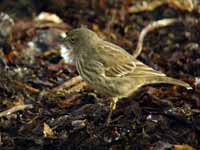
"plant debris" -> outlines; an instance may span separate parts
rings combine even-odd
[[[53,0],[47,1],[20,1],[2,1],[0,7],[0,114],[0,150],[17,149],[23,150],[36,149],[74,150],[85,149],[110,149],[117,150],[126,149],[163,150],[167,149],[178,150],[200,150],[200,88],[199,84],[200,74],[200,5],[198,0],[154,0],[114,1],[98,0],[80,1],[76,0],[58,1]],[[63,41],[66,31],[83,25],[94,30],[98,35],[122,47],[132,54],[134,50],[141,52],[137,59],[152,67],[165,73],[169,76],[185,81],[192,86],[193,90],[188,91],[181,87],[162,85],[151,85],[145,86],[132,96],[119,101],[116,109],[113,113],[110,126],[106,127],[105,122],[109,112],[109,98],[98,94],[81,79],[76,70],[71,55],[63,58],[68,51]],[[149,30],[148,25],[159,20],[165,20],[173,17],[177,22],[154,30]],[[138,43],[141,31],[145,33],[138,49]]]

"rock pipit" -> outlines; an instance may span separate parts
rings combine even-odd
[[[102,39],[94,32],[86,28],[80,28],[74,29],[68,32],[66,38],[66,42],[73,50],[75,54],[75,61],[78,72],[82,78],[98,92],[111,98],[110,107],[110,112],[107,120],[107,124],[109,124],[111,117],[112,111],[116,108],[116,104],[119,99],[130,96],[132,94],[142,86],[144,85],[151,84],[164,83],[177,85],[182,86],[188,89],[191,89],[190,85],[182,81],[168,77],[165,74],[155,70],[152,68],[144,64],[136,59],[122,48],[116,45]]]

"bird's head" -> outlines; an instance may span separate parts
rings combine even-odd
[[[85,27],[80,27],[82,28],[77,28],[70,31],[66,33],[66,37],[65,40],[68,46],[73,49],[74,53],[77,54],[78,54],[84,50],[90,49],[92,45],[94,45],[97,41],[101,40],[100,39],[95,32],[94,32],[90,30]]]

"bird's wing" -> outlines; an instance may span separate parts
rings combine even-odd
[[[161,76],[166,76],[166,75],[160,72],[155,70],[132,57],[130,54],[120,47],[116,45],[109,42],[104,41],[104,43],[99,45],[98,47],[99,51],[99,60],[104,66],[104,68],[105,76],[112,77],[122,77],[128,75],[130,75],[134,77],[142,77]]]
[[[135,68],[136,67],[134,62],[133,61],[131,62],[122,64],[114,65],[116,66],[107,67],[105,70],[105,75],[109,77],[119,77],[124,76],[128,74],[133,73]]]
[[[98,48],[99,52],[98,56],[98,60],[104,65],[104,68],[105,76],[110,77],[119,77],[124,76],[131,73],[135,71],[136,66],[133,59],[131,55],[126,52],[125,50],[118,46],[109,42],[104,41],[104,43],[99,45]]]
[[[136,70],[135,68],[134,73],[131,74],[131,76],[138,77],[145,77],[160,76],[166,76],[165,74],[159,71],[155,70],[152,68],[148,66],[137,60],[134,61],[136,65]]]

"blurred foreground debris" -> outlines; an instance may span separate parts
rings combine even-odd
[[[2,112],[0,112],[0,118],[6,116],[7,116],[18,111],[24,110],[25,109],[32,109],[33,107],[33,105],[32,104],[28,104],[26,105],[18,105],[11,108]]]
[[[54,134],[52,130],[47,123],[44,122],[43,127],[44,125],[43,130],[44,137],[53,137]]]
[[[200,4],[199,0],[143,0],[141,1],[135,1],[133,5],[134,6],[129,7],[128,12],[131,13],[137,13],[145,11],[152,11],[158,7],[162,5],[166,5],[166,4],[172,7],[174,7],[178,9],[183,11],[187,11],[190,12],[195,11],[199,13],[200,13]]]
[[[0,12],[0,35],[1,39],[4,38],[8,37],[10,35],[12,28],[14,24],[14,20],[7,14],[2,12]]]
[[[34,19],[37,21],[45,21],[49,22],[58,23],[58,24],[63,22],[63,20],[55,14],[46,12],[42,12]]]

